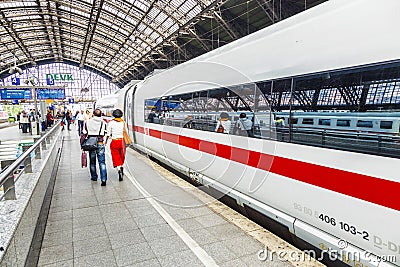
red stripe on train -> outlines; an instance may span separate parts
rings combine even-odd
[[[194,149],[213,155],[267,171],[309,184],[350,196],[400,211],[400,183],[383,179],[351,172],[314,164],[258,152],[230,146],[165,132],[149,129],[149,135],[153,137]],[[145,128],[136,125],[134,130],[140,133],[145,133]]]

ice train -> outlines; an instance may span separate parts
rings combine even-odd
[[[119,100],[117,106],[123,109],[134,147],[171,166],[197,182],[225,194],[236,201],[242,209],[262,215],[288,231],[289,235],[298,240],[303,240],[323,251],[336,254],[341,262],[353,266],[400,266],[400,192],[399,159],[362,153],[283,142],[276,139],[277,131],[274,114],[271,110],[272,103],[268,96],[285,93],[284,88],[294,91],[302,81],[322,80],[327,73],[336,80],[358,83],[360,87],[373,85],[379,89],[384,84],[400,81],[400,37],[398,33],[400,0],[356,0],[352,1],[332,0],[182,64],[148,77],[142,81],[133,81],[115,95]],[[245,113],[252,122],[252,136],[244,136],[232,133],[216,133],[215,128],[222,112],[228,113],[232,128],[238,122],[240,113]]]

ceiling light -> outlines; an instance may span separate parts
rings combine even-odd
[[[35,86],[37,84],[38,80],[36,77],[30,76],[30,78],[29,76],[27,80],[25,80],[26,85],[27,84],[32,84],[30,85]]]
[[[16,66],[12,66],[9,71],[9,74],[15,74],[13,73],[18,72],[21,76],[23,73],[22,69]]]
[[[17,60],[15,54],[13,54],[14,56],[14,66],[10,67],[9,74],[15,74],[13,73],[18,72],[21,76],[23,72],[21,68],[17,67]]]

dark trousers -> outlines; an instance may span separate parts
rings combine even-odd
[[[78,120],[78,131],[79,137],[82,133],[84,125],[84,121],[80,120]]]

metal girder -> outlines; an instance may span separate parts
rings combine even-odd
[[[62,61],[63,55],[61,42],[60,35],[60,27],[58,23],[58,17],[56,3],[49,1],[45,2],[38,0],[36,1],[42,12],[41,15],[47,32],[51,47],[54,56],[58,61]],[[50,16],[47,19],[46,16]]]
[[[1,9],[0,12],[0,25],[4,27],[4,28],[7,32],[13,39],[17,45],[23,52],[28,59],[29,59],[32,64],[36,64],[34,59],[27,48],[25,46],[22,41],[14,30],[12,23],[8,21],[3,11]]]
[[[198,12],[197,16],[189,20],[177,30],[172,34],[164,39],[163,41],[158,44],[158,47],[163,47],[162,46],[167,42],[174,46],[176,46],[177,45],[172,42],[172,38],[173,38],[179,34],[179,30],[189,27],[196,21],[198,21],[200,16],[204,14],[209,13],[212,9],[216,8],[220,4],[224,3],[226,1],[222,0],[216,0],[208,5],[208,6],[199,13]],[[149,54],[151,52],[148,52],[141,57],[123,70],[123,71],[115,75],[118,76],[124,76],[124,72],[128,72],[126,71],[130,69],[138,62],[139,62]],[[182,50],[178,47],[177,48],[178,50]],[[154,49],[157,48],[157,47],[152,48]]]
[[[187,56],[188,55],[189,58],[192,58],[198,56],[199,54],[203,54],[199,51],[198,47],[197,47],[193,45],[189,42],[187,42],[182,46],[185,50]]]
[[[94,0],[93,3],[90,14],[89,23],[87,29],[86,36],[83,47],[81,56],[80,65],[81,69],[85,64],[86,60],[95,31],[102,7],[104,3],[104,0]]]
[[[299,102],[302,107],[306,108],[310,108],[312,104],[312,99],[304,92],[306,91],[294,91],[292,95],[294,99],[295,99]]]
[[[204,49],[207,52],[211,50],[211,49],[197,34],[194,30],[189,28],[188,30],[187,28],[188,33],[195,38]],[[173,16],[171,16],[171,19],[175,20],[175,22],[179,25],[181,25],[183,23]],[[203,3],[199,0],[195,1],[201,6],[204,8],[204,3]],[[158,8],[161,9],[161,7],[157,5]],[[180,6],[176,8],[176,10],[179,9]],[[182,2],[181,5],[182,6],[184,2]]]
[[[364,83],[361,93],[361,95],[360,97],[358,111],[363,112],[367,110],[366,105],[367,98],[371,83]]]
[[[348,106],[351,108],[358,107],[359,103],[359,98],[356,91],[353,86],[340,86],[340,84],[337,88],[340,93]]]
[[[149,13],[152,8],[157,0],[153,0],[148,9],[139,20],[132,31],[131,31],[130,35],[127,36],[121,45],[119,45],[119,48],[113,53],[113,57],[109,59],[107,63],[105,64],[104,68],[108,66],[113,58],[118,54],[123,46],[127,44],[128,40],[132,37],[133,34],[135,34],[139,26],[143,21]],[[138,36],[135,36],[135,38],[138,38]],[[144,41],[143,39],[142,41]],[[132,7],[131,8],[132,10]],[[128,12],[129,14],[129,11]]]
[[[217,20],[221,22],[221,25],[230,37],[231,39],[235,40],[239,38],[235,31],[233,29],[222,17],[217,11],[214,11],[214,16]]]
[[[275,18],[279,18],[278,17],[274,9],[274,7],[271,3],[271,0],[256,0],[259,5],[265,13],[269,19],[270,19],[272,23],[275,23]]]
[[[231,25],[231,28],[236,30],[241,36],[245,36],[250,33],[246,31],[247,27],[250,31],[251,32],[253,32],[257,30],[257,28],[240,18],[240,16],[236,16],[233,14],[227,9],[221,9],[221,16],[227,19],[230,22],[227,24]]]
[[[211,47],[208,46],[196,33],[196,32],[191,29],[188,30],[188,31],[190,35],[195,37],[195,38],[203,48],[206,52],[211,51]]]
[[[320,88],[316,88],[318,89],[315,89],[312,99],[311,107],[312,111],[317,111],[318,101],[321,89]]]
[[[293,0],[291,1],[281,1],[280,4],[281,20],[289,17],[302,11],[306,9],[306,4],[307,0],[304,1],[305,5],[304,4],[304,9],[302,8],[300,8],[293,3]]]

